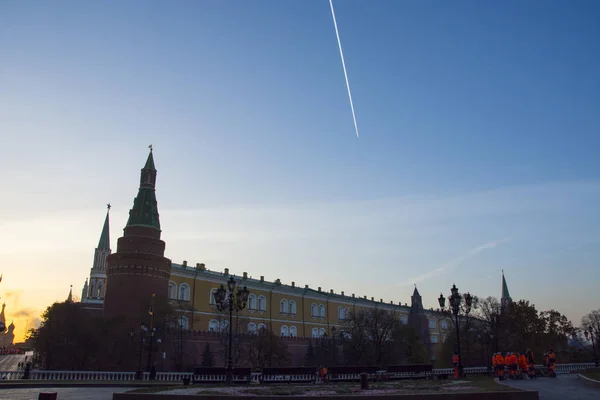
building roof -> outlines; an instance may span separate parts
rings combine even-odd
[[[160,231],[160,223],[154,185],[156,173],[152,152],[151,150],[145,165],[141,172],[140,186],[132,208],[129,213],[129,216],[126,227],[137,226],[147,227],[156,229]]]
[[[363,305],[369,307],[376,305],[380,305],[382,307],[408,311],[410,307],[407,303],[397,303],[393,304],[389,302],[378,301],[373,298],[369,299],[365,296],[361,297],[329,291],[324,291],[320,288],[316,289],[307,286],[303,287],[293,285],[289,285],[282,283],[278,280],[274,282],[246,277],[240,277],[238,276],[191,266],[172,263],[172,273],[178,273],[192,278],[210,280],[223,283],[232,276],[237,280],[241,281],[242,285],[246,285],[254,287],[259,287],[263,290],[287,293],[300,297],[305,296],[313,298],[320,298],[349,303],[353,303],[359,306]]]
[[[97,248],[100,249],[110,249],[110,242],[109,221],[109,214],[110,206],[109,204],[105,219],[102,231],[99,242]]]

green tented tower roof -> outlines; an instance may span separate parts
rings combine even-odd
[[[107,212],[104,223],[100,239],[97,248],[100,249],[110,249],[110,242],[109,221],[109,212],[107,209]],[[110,205],[109,204],[108,209],[110,209]]]
[[[152,150],[150,146],[150,152],[144,167],[141,171],[140,186],[132,208],[129,213],[129,218],[126,227],[139,226],[153,228],[160,231],[160,224],[156,197],[155,194],[155,186],[157,171],[155,167]]]

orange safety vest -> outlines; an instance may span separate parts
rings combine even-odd
[[[518,364],[519,362],[519,368],[522,370],[527,370],[527,362],[526,358],[522,353],[519,358]]]
[[[454,364],[458,364],[459,362],[459,356],[455,354],[454,356],[453,354],[452,361]]]
[[[518,361],[516,355],[512,354],[508,356],[506,362],[510,365],[514,365],[518,363]]]
[[[505,359],[501,354],[497,354],[495,358],[497,367],[498,366],[504,366],[505,364]]]

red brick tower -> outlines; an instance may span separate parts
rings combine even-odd
[[[151,145],[150,153],[144,167],[141,171],[140,186],[128,219],[123,236],[117,240],[117,251],[107,257],[106,272],[106,290],[104,304],[104,317],[125,316],[127,320],[132,322],[147,318],[149,304],[154,293],[158,297],[167,297],[169,279],[171,271],[171,260],[164,257],[165,242],[160,239],[161,233],[155,189],[157,171],[155,168]]]

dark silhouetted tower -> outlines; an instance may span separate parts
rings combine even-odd
[[[165,242],[160,239],[161,233],[155,190],[157,171],[155,167],[152,150],[150,146],[150,153],[144,167],[141,171],[140,186],[128,219],[123,236],[117,240],[117,251],[107,257],[106,270],[106,289],[104,303],[104,317],[125,316],[128,321],[135,322],[147,318],[149,304],[154,293],[157,298],[167,298],[168,284],[171,271],[171,260],[164,257]]]

